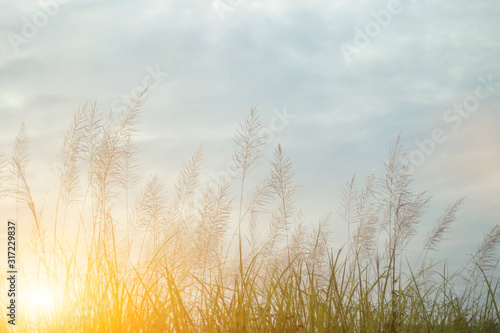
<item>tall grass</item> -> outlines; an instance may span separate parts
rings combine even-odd
[[[312,228],[296,204],[293,165],[279,144],[270,159],[268,176],[256,183],[250,183],[252,173],[264,159],[265,138],[258,136],[263,123],[255,106],[236,131],[232,183],[202,184],[203,146],[199,146],[182,168],[177,182],[169,191],[155,174],[146,180],[141,191],[134,190],[140,179],[138,151],[134,139],[144,102],[145,90],[135,98],[123,114],[104,116],[95,105],[84,104],[76,113],[62,144],[59,182],[53,208],[33,198],[28,179],[29,139],[24,123],[15,140],[11,160],[0,148],[0,199],[14,201],[16,218],[26,220],[28,211],[33,227],[29,244],[36,257],[34,275],[26,276],[33,284],[46,283],[56,300],[49,306],[30,311],[30,304],[24,304],[17,325],[21,332],[397,332],[496,332],[500,329],[499,280],[494,274],[498,260],[500,228],[497,224],[488,231],[467,265],[450,274],[445,263],[434,263],[432,256],[451,227],[463,203],[461,198],[446,208],[424,240],[419,255],[409,255],[406,248],[416,234],[430,199],[427,192],[414,192],[408,165],[398,139],[390,151],[383,175],[379,178],[371,173],[361,185],[354,176],[342,190],[340,220],[329,213]],[[336,223],[348,223],[349,239],[341,250],[333,251],[329,241]],[[6,331],[9,325],[3,320],[0,327]]]

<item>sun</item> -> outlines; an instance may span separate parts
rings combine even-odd
[[[55,293],[51,289],[46,286],[38,285],[40,286],[31,286],[25,289],[20,297],[21,306],[31,318],[35,318],[41,315],[46,314],[52,312],[53,308],[55,304]]]
[[[30,307],[48,307],[52,305],[52,296],[48,288],[44,287],[40,288],[38,288],[31,291],[27,296],[27,300]]]

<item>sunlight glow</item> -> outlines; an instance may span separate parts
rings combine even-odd
[[[28,289],[22,298],[22,302],[26,308],[30,316],[36,316],[40,314],[46,313],[51,311],[54,305],[54,294],[48,287],[42,286],[34,287]]]
[[[30,306],[37,307],[51,306],[51,296],[49,290],[45,288],[41,289],[35,290],[28,296]]]

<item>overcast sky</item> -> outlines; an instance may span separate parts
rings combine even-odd
[[[144,176],[155,172],[170,187],[183,163],[203,140],[206,154],[206,172],[212,174],[224,169],[234,147],[231,139],[238,124],[254,104],[258,104],[267,127],[273,129],[273,140],[268,143],[268,152],[279,142],[294,164],[298,186],[297,204],[311,223],[316,223],[320,216],[337,209],[341,186],[355,174],[362,180],[374,169],[380,177],[389,149],[399,135],[413,165],[416,189],[428,191],[434,196],[422,227],[426,231],[446,206],[465,195],[466,201],[445,247],[449,254],[472,252],[485,232],[500,221],[500,7],[498,0],[414,1],[343,0],[331,1],[258,0],[118,1],[77,0],[69,1],[24,1],[1,0],[0,7],[0,136],[7,151],[24,119],[32,141],[32,186],[40,197],[44,195],[51,178],[55,176],[54,163],[66,130],[75,110],[86,101],[97,102],[102,110],[123,107],[122,99],[148,83],[150,89],[137,141],[141,149],[141,163]],[[335,214],[332,229],[344,230]],[[342,243],[341,233],[334,233],[332,242]]]

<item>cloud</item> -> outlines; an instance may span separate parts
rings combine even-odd
[[[354,43],[357,29],[365,29],[367,22],[377,22],[372,13],[387,9],[389,1],[245,1],[223,2],[234,6],[221,20],[210,1],[73,1],[69,2],[15,54],[6,36],[10,32],[21,34],[25,18],[30,19],[41,6],[9,1],[0,4],[0,130],[10,137],[24,118],[39,142],[61,140],[73,112],[84,102],[97,100],[100,107],[107,111],[115,100],[143,83],[148,67],[159,68],[169,74],[156,89],[150,91],[139,139],[148,170],[175,171],[178,164],[171,161],[178,156],[186,157],[202,140],[218,160],[230,155],[232,132],[251,106],[258,103],[266,119],[273,118],[273,109],[286,108],[297,117],[272,142],[281,142],[296,164],[306,197],[317,196],[337,200],[335,185],[310,188],[328,182],[341,185],[353,172],[368,173],[376,166],[381,173],[387,151],[399,133],[407,150],[416,149],[415,141],[427,138],[434,128],[446,126],[442,118],[446,110],[472,92],[480,75],[492,75],[500,81],[500,72],[497,65],[500,48],[498,15],[500,10],[495,1],[401,1],[402,10],[357,54],[347,63],[340,47],[341,43]],[[500,122],[497,94],[485,102],[464,127],[448,133],[450,138],[417,171],[417,179],[437,192],[437,202],[455,200],[457,192],[471,196],[474,204],[482,202],[485,208],[496,205],[491,179],[497,180],[500,156],[496,152],[500,138],[491,126]],[[492,213],[480,223],[484,226],[498,223],[499,213]],[[57,153],[54,147],[38,144],[38,148],[50,157]],[[314,202],[309,202],[309,211],[324,212],[333,207],[314,207]]]

